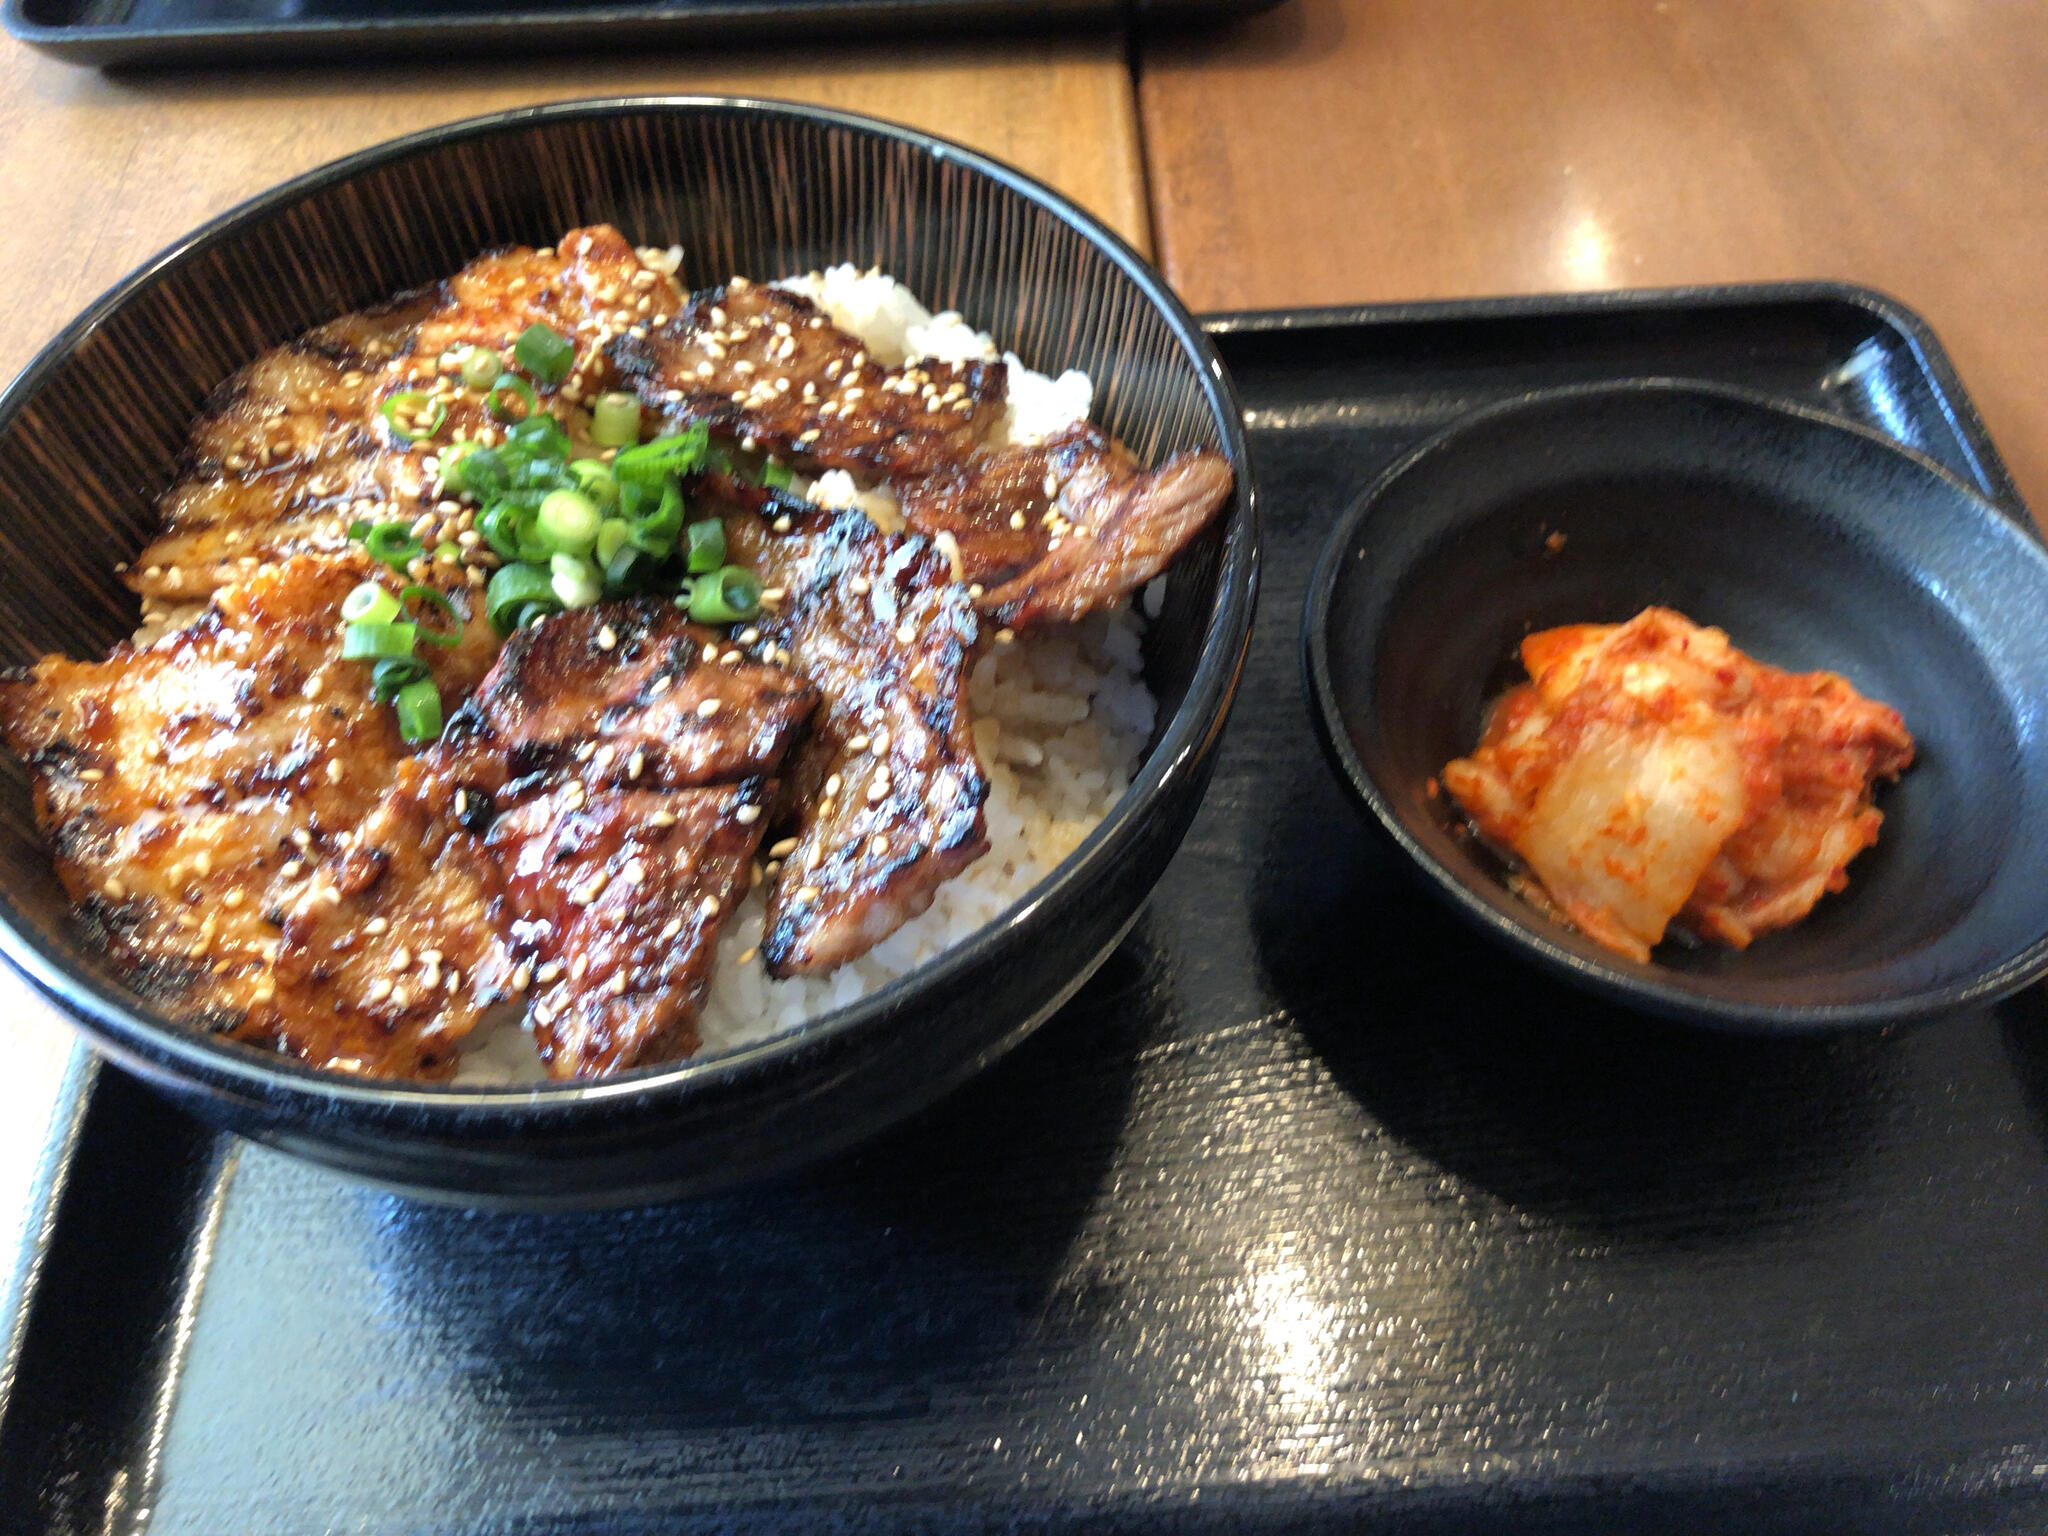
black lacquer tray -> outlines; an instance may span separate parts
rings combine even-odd
[[[884,39],[981,33],[1066,33],[1131,26],[1166,27],[1254,14],[1279,0],[0,0],[0,25],[31,46],[78,64],[154,67],[212,63],[273,64],[284,59],[410,58],[696,46],[751,41],[812,45],[834,39]]]
[[[1476,942],[1360,824],[1319,759],[1296,666],[1297,606],[1325,525],[1393,455],[1473,406],[1560,382],[1658,373],[1760,386],[1879,427],[1933,456],[2022,518],[2026,513],[1934,338],[1909,312],[1860,290],[1802,286],[1226,317],[1212,323],[1247,407],[1271,551],[1251,668],[1207,804],[1130,940],[1070,1007],[1009,1059],[925,1116],[832,1167],[786,1183],[664,1209],[570,1217],[487,1216],[416,1205],[200,1130],[114,1071],[75,1072],[0,1367],[0,1530],[504,1532],[1246,1530],[1924,1532],[2048,1529],[2048,1004],[2040,992],[1909,1031],[1791,1042],[1697,1034],[1592,1003]]]

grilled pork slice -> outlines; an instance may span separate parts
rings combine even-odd
[[[467,531],[469,515],[440,497],[438,454],[455,440],[490,440],[500,428],[486,413],[483,394],[458,385],[455,349],[477,344],[506,352],[529,325],[543,322],[576,345],[576,362],[558,387],[535,382],[540,398],[588,399],[607,385],[610,374],[601,346],[611,336],[668,318],[682,301],[670,275],[640,258],[613,229],[570,230],[558,248],[512,250],[481,257],[451,279],[384,307],[343,317],[261,356],[221,388],[190,436],[184,476],[163,499],[163,532],[131,565],[126,578],[150,611],[169,615],[264,561],[343,548],[351,522],[399,520],[415,526],[428,547]],[[411,442],[394,430],[382,409],[395,395],[423,391],[445,415],[434,432]]]
[[[901,486],[903,513],[910,527],[935,538],[946,536],[961,559],[961,579],[982,589],[977,606],[999,624],[1022,627],[1073,621],[1121,599],[1164,571],[1228,500],[1233,480],[1227,461],[1207,450],[1176,455],[1154,471],[1143,470],[1120,444],[1085,422],[1040,443],[978,450],[958,466]]]
[[[1883,815],[1870,803],[1875,781],[1900,774],[1913,758],[1913,742],[1896,710],[1861,696],[1835,673],[1792,674],[1757,662],[1731,645],[1725,632],[1695,625],[1670,609],[1649,608],[1625,625],[1573,625],[1531,634],[1521,648],[1531,679],[1496,703],[1474,755],[1445,766],[1442,782],[1485,835],[1524,859],[1549,898],[1590,938],[1641,961],[1674,922],[1702,937],[1741,949],[1761,933],[1800,921],[1825,893],[1845,888],[1847,864],[1876,838]]]
[[[888,369],[870,357],[859,339],[837,328],[806,297],[737,278],[726,287],[694,295],[673,320],[638,337],[628,334],[609,343],[607,352],[622,379],[637,387],[644,402],[680,425],[699,421],[806,465],[895,479],[920,476],[961,461],[1003,416],[1008,370],[1000,361],[953,364],[934,360]]]
[[[338,848],[381,795],[407,751],[388,708],[369,697],[369,667],[341,659],[335,641],[340,603],[370,569],[361,556],[296,559],[259,569],[219,591],[202,618],[142,649],[125,643],[94,664],[49,657],[0,681],[0,726],[33,771],[36,809],[67,890],[145,991],[222,1032],[311,1059],[409,1071],[407,1052],[380,1036],[315,1019],[281,1020],[272,1009],[284,923],[318,859]],[[498,644],[480,613],[470,617],[458,647],[433,653],[434,676],[450,708],[487,669]]]
[[[1233,481],[1228,462],[1209,450],[1180,454],[1149,472],[1100,429],[1081,424],[1038,444],[994,445],[989,438],[1003,416],[1008,380],[1004,363],[923,360],[885,369],[802,296],[737,280],[726,288],[696,295],[669,324],[612,341],[607,350],[620,375],[674,424],[701,422],[751,442],[813,473],[836,469],[888,483],[911,527],[947,545],[960,564],[958,580],[982,588],[978,606],[1003,625],[1069,622],[1117,601],[1165,569],[1227,502]]]
[[[495,1001],[525,997],[540,1053],[555,1077],[593,1076],[689,1054],[719,931],[744,893],[781,761],[815,708],[817,692],[782,668],[743,662],[662,600],[644,600],[580,609],[518,632],[434,749],[419,756],[296,910],[287,931],[291,994],[279,1000],[306,1011],[369,1019],[392,1036],[426,1041],[438,1068],[453,1064],[442,1056]]]
[[[882,533],[859,511],[829,511],[708,475],[699,504],[724,505],[727,548],[759,572],[767,587],[762,616],[738,638],[798,672],[819,690],[821,707],[777,801],[764,958],[776,977],[826,971],[859,956],[930,906],[937,888],[988,850],[981,810],[989,787],[973,746],[965,689],[980,631],[964,590],[951,582],[948,562],[924,539]]]

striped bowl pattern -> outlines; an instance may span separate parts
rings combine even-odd
[[[1148,462],[1196,445],[1220,450],[1239,465],[1241,488],[1234,511],[1176,566],[1147,651],[1148,676],[1163,705],[1152,758],[1127,807],[1215,735],[1256,577],[1253,519],[1235,400],[1208,343],[1163,285],[1116,237],[1041,185],[964,149],[870,120],[786,104],[689,98],[575,103],[497,114],[384,145],[295,180],[230,212],[140,268],[58,337],[0,397],[0,664],[15,665],[51,650],[96,657],[135,627],[138,607],[112,569],[144,544],[201,403],[245,362],[320,322],[446,276],[491,246],[551,243],[569,226],[613,222],[634,244],[684,247],[683,281],[697,288],[740,274],[763,278],[849,260],[896,274],[935,310],[953,308],[1043,371],[1079,367],[1096,380],[1097,418]],[[25,772],[10,756],[0,771],[0,946],[47,991],[116,1035],[115,1054],[135,1065],[136,1031],[154,1025],[76,928],[32,821]],[[176,1056],[249,1054],[178,1032]]]

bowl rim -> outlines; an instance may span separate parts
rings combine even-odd
[[[1334,775],[1459,915],[1514,952],[1529,956],[1554,974],[1600,995],[1669,1019],[1741,1034],[1794,1035],[1891,1026],[1998,1000],[2048,973],[2048,910],[2043,911],[2040,934],[2021,949],[1958,980],[1867,1003],[1767,1003],[1744,1001],[1626,969],[1566,947],[1531,913],[1510,913],[1487,902],[1406,828],[1353,746],[1331,675],[1329,632],[1332,608],[1358,531],[1397,482],[1420,466],[1455,453],[1466,438],[1503,420],[1549,408],[1611,398],[1681,400],[1690,397],[1800,421],[1813,428],[1841,433],[1906,460],[1944,482],[2015,539],[2022,558],[2032,560],[2048,592],[2048,554],[2041,533],[1929,456],[1877,430],[1807,404],[1751,388],[1692,378],[1639,376],[1537,389],[1463,414],[1393,461],[1335,520],[1318,554],[1302,610],[1299,648],[1316,733]]]
[[[980,964],[1007,932],[1043,923],[1056,897],[1075,884],[1091,883],[1120,859],[1139,835],[1144,810],[1198,769],[1220,735],[1249,644],[1258,588],[1259,517],[1240,403],[1215,346],[1158,272],[1120,235],[1069,198],[1021,170],[944,137],[863,114],[769,97],[697,93],[591,97],[503,109],[417,130],[311,168],[229,207],[158,251],[106,290],[45,345],[0,393],[0,431],[9,427],[57,370],[128,302],[164,276],[296,203],[349,180],[427,151],[569,123],[665,114],[730,113],[795,121],[888,140],[987,176],[1072,229],[1107,257],[1165,322],[1170,336],[1190,360],[1236,482],[1201,650],[1182,701],[1129,785],[1075,850],[988,923],[877,990],[775,1035],[711,1056],[638,1068],[605,1079],[504,1085],[356,1078],[215,1039],[141,1006],[133,994],[74,971],[0,889],[0,956],[89,1033],[143,1073],[188,1076],[262,1102],[288,1092],[339,1104],[376,1120],[438,1118],[451,1130],[520,1129],[587,1116],[623,1101],[651,1101],[735,1090],[782,1065],[881,1026],[919,990],[951,981]]]

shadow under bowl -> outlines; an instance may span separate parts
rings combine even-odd
[[[1466,418],[1391,468],[1337,524],[1317,565],[1303,622],[1304,659],[1319,732],[1338,776],[1446,900],[1487,934],[1569,981],[1669,1017],[1753,1032],[1791,1032],[1891,1024],[2010,993],[2048,969],[2048,756],[2040,739],[2048,709],[2048,556],[2031,531],[1933,464],[1872,432],[1814,411],[1715,386],[1640,380],[1537,394]],[[1607,950],[1517,898],[1490,852],[1456,829],[1456,807],[1425,787],[1447,762],[1477,745],[1489,702],[1524,677],[1517,650],[1526,633],[1570,622],[1622,622],[1653,603],[1722,629],[1751,657],[1794,671],[1829,669],[1902,713],[1919,746],[1915,766],[1877,796],[1886,821],[1876,846],[1851,863],[1847,891],[1824,898],[1805,921],[1739,950],[1665,942],[1644,965]]]
[[[0,545],[0,665],[54,652],[98,657],[136,625],[135,604],[114,573],[151,536],[195,414],[239,367],[323,321],[445,277],[492,246],[552,244],[568,227],[608,221],[637,245],[683,246],[686,288],[847,263],[892,272],[936,310],[953,309],[1045,372],[1080,368],[1095,379],[1096,419],[1148,462],[1194,447],[1220,451],[1239,476],[1234,503],[1175,564],[1145,639],[1145,674],[1160,709],[1148,756],[1130,787],[1078,849],[999,918],[922,968],[793,1032],[725,1053],[588,1082],[500,1089],[358,1080],[201,1035],[138,998],[71,910],[34,821],[24,765],[0,753],[0,952],[79,1023],[98,1048],[204,1119],[410,1193],[525,1208],[646,1202],[767,1175],[822,1157],[914,1112],[997,1058],[1070,995],[1123,935],[1199,805],[1248,641],[1256,593],[1256,522],[1238,405],[1212,346],[1155,272],[1102,224],[1037,182],[964,148],[892,125],[823,109],[721,97],[576,102],[500,113],[393,141],[283,184],[209,224],[142,267],[67,328],[0,397]]]

